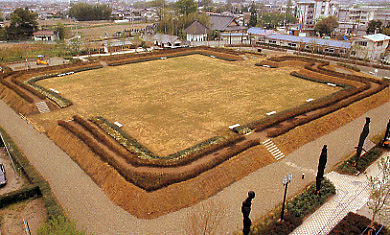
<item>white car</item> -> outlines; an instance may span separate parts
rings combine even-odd
[[[6,185],[7,181],[5,173],[5,169],[3,164],[1,162],[0,164],[0,187]]]

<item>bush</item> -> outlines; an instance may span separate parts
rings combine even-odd
[[[316,186],[313,184],[303,193],[296,197],[290,202],[287,205],[288,210],[293,216],[302,218],[314,211],[328,199],[332,195],[336,193],[336,190],[334,186],[328,179],[324,179],[321,183],[321,188],[318,196],[314,194]]]
[[[367,152],[366,154],[359,158],[355,166],[355,162],[354,159],[355,155],[348,159],[338,166],[337,171],[343,174],[350,174],[354,175],[358,173],[364,172],[371,164],[373,162],[379,158],[382,154],[384,152],[378,147],[374,147],[374,148]]]
[[[147,191],[153,191],[169,185],[175,183],[181,182],[197,176],[203,172],[212,168],[220,164],[230,158],[250,148],[259,144],[259,140],[248,141],[240,145],[236,145],[232,147],[228,151],[213,157],[207,161],[200,162],[199,164],[195,164],[188,168],[184,169],[177,166],[177,171],[164,170],[164,166],[153,166],[161,168],[161,169],[154,171],[148,171],[148,169],[136,167],[123,161],[123,157],[119,155],[115,154],[115,152],[109,148],[106,148],[104,143],[100,142],[94,138],[92,133],[88,133],[86,129],[82,130],[77,126],[76,122],[66,122],[59,119],[58,124],[65,128],[83,141],[94,152],[101,158],[101,160],[107,163],[111,166],[125,179],[129,182]]]
[[[342,219],[333,229],[334,230],[330,231],[329,235],[342,235],[361,234],[368,234],[367,228],[371,222],[371,220],[363,216],[350,212],[349,212],[347,216]],[[384,227],[378,235],[382,235],[389,234],[390,231],[385,227]],[[377,232],[381,226],[380,224],[374,223],[374,226],[376,229]],[[364,233],[362,232],[365,231]]]
[[[325,179],[322,182],[322,186],[319,195],[314,195],[315,183],[311,184],[304,192],[291,199],[287,203],[287,210],[285,214],[284,220],[282,222],[278,221],[281,209],[281,207],[276,208],[270,213],[259,221],[253,226],[253,235],[264,234],[285,235],[289,234],[303,222],[303,217],[315,211],[319,207],[331,196],[336,193],[335,187],[329,180]]]
[[[20,190],[20,195],[11,195],[10,198],[4,200],[10,201],[14,201],[17,199],[23,200],[28,195],[36,195],[36,191],[35,187],[39,187],[39,195],[43,195],[42,196],[50,218],[60,216],[64,216],[62,209],[57,202],[52,193],[49,185],[39,174],[35,169],[29,162],[19,151],[16,145],[0,126],[0,131],[8,144],[10,153],[15,163],[17,168],[21,169],[31,185],[27,187]]]
[[[337,63],[337,65],[347,68],[353,70],[357,72],[358,72],[362,71],[357,67],[352,65],[342,63],[338,62],[340,63]]]
[[[59,216],[59,217],[52,218],[47,221],[43,224],[40,227],[37,232],[38,235],[86,235],[86,231],[78,231],[76,228],[75,223],[72,222],[67,218],[63,216]]]

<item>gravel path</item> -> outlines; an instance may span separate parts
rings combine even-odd
[[[27,124],[2,101],[0,101],[0,124],[8,133],[37,169],[49,182],[55,195],[61,204],[80,228],[85,227],[88,231],[97,234],[184,234],[184,223],[187,214],[198,209],[204,204],[214,200],[225,205],[227,210],[221,224],[220,234],[239,230],[242,226],[241,202],[246,198],[246,192],[253,189],[257,194],[253,201],[251,218],[258,218],[281,202],[284,188],[281,183],[283,176],[290,172],[295,174],[287,192],[291,196],[315,178],[314,174],[317,166],[318,160],[323,144],[328,144],[328,170],[345,156],[352,151],[356,144],[365,121],[366,116],[371,117],[370,137],[384,130],[389,117],[390,103],[385,104],[367,113],[359,118],[331,133],[303,146],[280,161],[260,169],[228,187],[216,195],[195,206],[188,208],[151,220],[138,219],[113,204],[100,189],[69,157],[44,135],[40,133]],[[303,181],[300,176],[304,171],[306,176]]]

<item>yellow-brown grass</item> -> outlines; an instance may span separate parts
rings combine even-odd
[[[368,111],[385,103],[390,101],[389,88],[387,88],[376,94],[364,99],[323,117],[313,121],[305,125],[297,127],[283,135],[276,137],[273,141],[285,154],[289,154],[305,144],[331,132],[355,119]]]
[[[84,143],[61,127],[57,126],[48,132],[49,137],[53,139],[68,154],[103,190],[112,201],[130,213],[139,218],[151,219],[195,204],[215,194],[234,182],[242,178],[252,172],[275,161],[273,158],[263,146],[256,146],[234,157],[212,169],[203,173],[196,177],[186,181],[174,184],[153,192],[147,192],[139,188],[128,182],[121,176],[109,165],[101,161],[99,157],[90,150]]]
[[[1,84],[0,85],[0,99],[1,99],[14,110],[18,113],[23,113],[21,114],[26,115],[38,113],[38,111],[37,107],[33,104],[29,103],[18,95],[13,91]]]
[[[229,134],[228,126],[237,123],[243,124],[265,117],[267,112],[274,111],[279,112],[303,103],[310,98],[319,98],[339,90],[330,87],[290,76],[289,73],[295,69],[287,67],[273,70],[248,65],[244,67],[242,62],[228,62],[200,55],[193,55],[177,58],[170,58],[164,61],[152,61],[107,68],[80,73],[62,78],[53,78],[38,82],[46,88],[53,88],[60,91],[62,95],[72,101],[74,105],[64,110],[34,117],[38,123],[46,121],[67,120],[76,113],[87,117],[94,116],[101,116],[112,122],[118,121],[123,124],[122,128],[139,142],[158,155],[165,156],[192,146],[209,138]]]

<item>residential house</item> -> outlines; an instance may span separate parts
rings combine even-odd
[[[227,42],[225,43],[227,44],[240,44],[247,40],[248,39],[247,34],[247,27],[245,26],[240,26],[238,22],[236,21],[234,16],[227,16],[221,15],[213,14],[209,16],[209,21],[211,26],[211,30],[213,31],[217,31],[221,32],[221,41]]]
[[[357,58],[363,59],[371,61],[380,59],[384,56],[386,49],[389,45],[390,37],[386,35],[382,34],[371,34],[373,35],[368,35],[360,37],[354,38],[352,43],[351,56]]]
[[[178,36],[174,35],[162,34],[155,34],[153,37],[154,44],[162,48],[174,48],[183,47],[183,43]]]
[[[199,22],[200,21],[195,20],[192,24],[185,29],[185,30],[187,37],[187,41],[206,41],[207,39],[207,34],[210,30],[206,26]]]
[[[38,31],[33,33],[34,40],[37,41],[54,41],[59,39],[58,34],[54,31],[42,30],[44,31]]]

